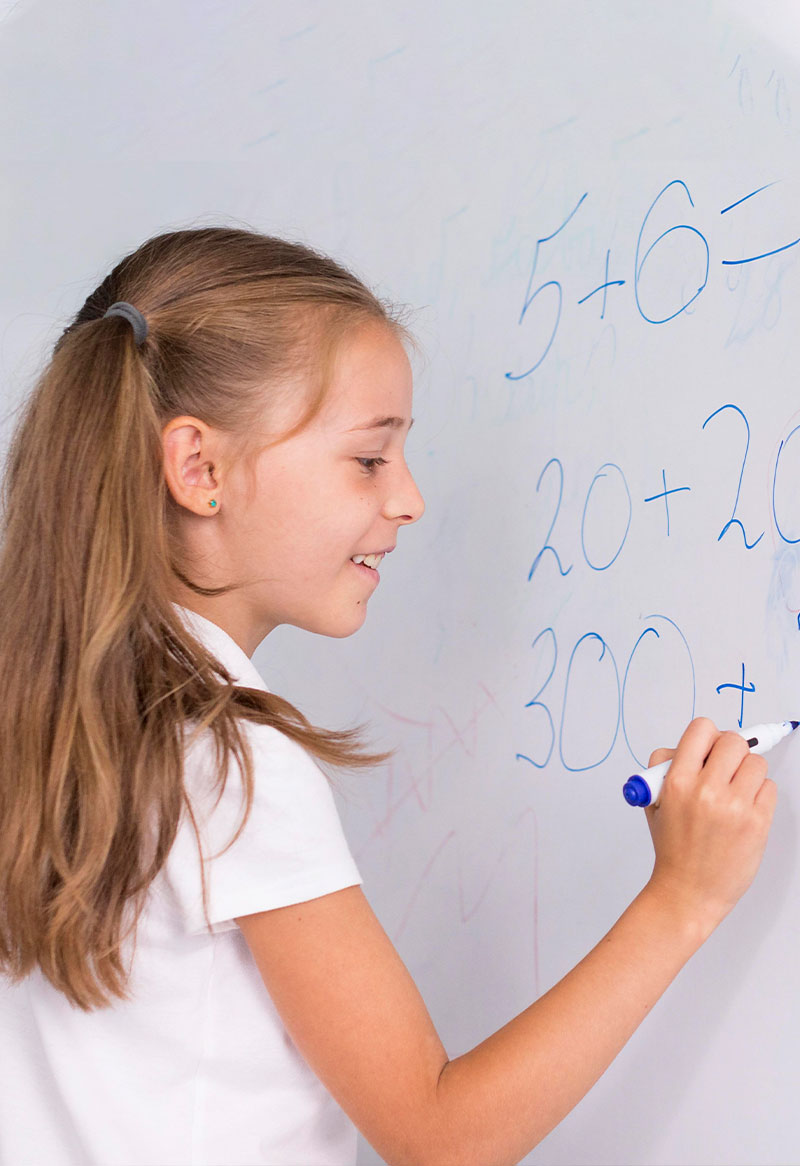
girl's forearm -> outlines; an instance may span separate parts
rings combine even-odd
[[[714,929],[650,882],[595,948],[552,989],[474,1049],[446,1064],[438,1081],[439,1130],[443,1140],[432,1159],[437,1165],[498,1166],[517,1163],[565,1117],[599,1078],[677,974]]]

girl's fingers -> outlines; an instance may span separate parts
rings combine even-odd
[[[720,734],[705,763],[702,778],[703,782],[718,788],[729,785],[734,779],[750,752],[746,740],[739,734],[733,731],[725,731]]]
[[[755,797],[754,804],[757,809],[765,814],[770,821],[776,808],[778,792],[778,788],[776,784],[772,779],[766,778],[762,783],[757,792]]]
[[[664,748],[658,748],[651,755],[648,762],[648,768],[661,764],[673,758],[675,754],[675,750]]]
[[[700,717],[693,720],[685,730],[678,744],[669,773],[671,784],[696,783],[699,779],[705,763],[721,733],[709,718]]]
[[[750,753],[745,738],[733,731],[720,732],[708,718],[697,718],[688,726],[675,750],[664,748],[656,749],[649,758],[648,767],[672,761],[664,784],[682,786],[685,792],[705,785],[710,792],[715,789],[722,793],[727,791],[745,806],[757,806],[767,818],[772,818],[777,798],[777,787],[767,776],[768,766],[765,758]],[[651,834],[658,808],[651,806],[644,808]]]
[[[670,785],[695,785],[700,779],[703,766],[720,733],[718,729],[710,719],[701,717],[692,721],[682,735],[676,749],[658,748],[651,754],[649,766],[661,764],[667,761],[672,761],[664,781]],[[654,811],[651,807],[648,816],[649,824]]]
[[[759,755],[749,754],[742,762],[732,780],[731,785],[748,804],[755,804],[763,793],[764,786],[772,786],[777,793],[776,784],[766,777],[768,766],[766,759]],[[766,794],[767,802],[770,794]]]
[[[752,803],[761,795],[772,805],[773,793],[763,790],[768,768],[767,762],[758,755],[750,754],[745,738],[733,731],[720,732],[709,718],[697,718],[688,726],[675,750],[660,748],[652,752],[648,765],[653,766],[672,760],[668,776],[670,784],[707,784],[712,788],[723,789],[735,781],[739,795]]]

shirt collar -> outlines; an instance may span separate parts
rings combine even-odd
[[[221,662],[234,678],[234,685],[259,689],[266,692],[270,691],[256,668],[244,651],[227,632],[207,618],[174,602],[173,607],[187,628]]]

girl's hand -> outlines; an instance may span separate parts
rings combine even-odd
[[[751,754],[744,738],[732,731],[720,732],[711,720],[697,717],[687,728],[675,750],[657,749],[650,757],[649,766],[673,759],[663,783],[658,805],[645,809],[655,850],[655,864],[648,888],[651,892],[667,896],[672,903],[685,906],[710,934],[750,886],[762,858],[777,799],[777,786],[766,776],[768,765],[762,756]]]

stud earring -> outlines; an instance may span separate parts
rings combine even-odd
[[[217,504],[216,500],[212,500],[208,503],[211,507],[215,507],[218,505]]]

